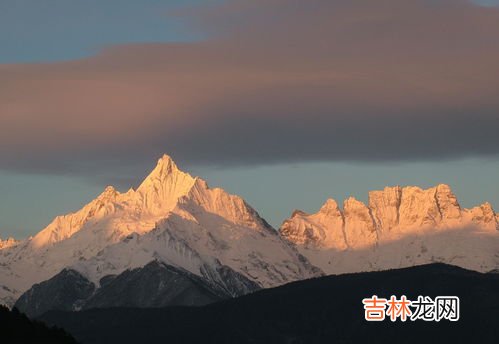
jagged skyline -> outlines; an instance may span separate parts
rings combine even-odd
[[[366,170],[362,165],[352,166],[321,163],[317,168],[306,164],[263,167],[242,170],[194,168],[194,171],[182,168],[193,175],[203,176],[212,187],[221,187],[231,192],[242,196],[255,206],[262,216],[277,229],[295,210],[302,210],[309,213],[315,213],[327,199],[333,198],[342,205],[342,200],[353,197],[368,205],[369,192],[393,186],[416,186],[424,189],[447,182],[457,195],[461,205],[466,208],[471,208],[484,202],[490,202],[493,207],[499,202],[499,195],[495,186],[487,183],[494,181],[495,174],[490,176],[486,173],[494,168],[490,166],[484,170],[475,162],[445,162],[438,168],[422,168],[421,164],[394,166],[370,166]],[[138,176],[134,184],[125,183],[116,185],[82,182],[68,182],[63,180],[62,185],[79,186],[75,189],[68,189],[62,194],[53,195],[61,198],[51,206],[47,206],[44,214],[38,214],[38,199],[34,199],[32,205],[28,199],[32,192],[44,194],[52,192],[50,180],[47,184],[34,185],[20,193],[16,183],[12,183],[11,197],[1,199],[5,205],[0,211],[5,214],[17,207],[27,214],[33,214],[33,217],[21,219],[13,216],[10,222],[3,217],[0,222],[9,223],[0,229],[0,238],[14,237],[20,239],[35,234],[47,225],[56,216],[72,212],[77,210],[101,193],[106,186],[114,186],[118,191],[125,192],[131,188],[137,188],[143,176]],[[485,176],[474,179],[472,183],[461,183],[464,179],[460,173],[477,176],[485,171]],[[453,176],[446,176],[448,164],[461,165]],[[310,177],[310,173],[314,173],[315,184],[306,184]],[[15,226],[20,224],[30,223],[29,227],[22,229]],[[36,187],[48,185],[48,188],[39,190]],[[10,193],[6,186],[4,195]],[[35,221],[25,221],[31,218]]]
[[[89,200],[109,183],[121,189],[136,185],[151,161],[164,152],[172,155],[183,168],[250,200],[275,227],[296,207],[311,211],[328,197],[344,198],[350,195],[365,200],[365,191],[392,185],[417,185],[425,188],[440,183],[450,184],[466,207],[485,199],[498,206],[499,135],[499,101],[495,92],[499,87],[499,8],[496,0],[443,0],[323,1],[251,0],[169,1],[163,0],[127,1],[55,1],[48,3],[28,1],[4,1],[0,6],[0,39],[3,50],[0,59],[0,235],[28,236],[47,224],[54,214],[67,213]]]
[[[216,187],[210,187],[203,178],[182,171],[169,156],[164,155],[136,189],[120,192],[110,186],[76,212],[55,217],[51,223],[33,237],[6,245],[0,252],[0,302],[11,304],[31,286],[67,269],[76,271],[89,283],[102,286],[101,281],[108,276],[119,274],[128,269],[139,268],[154,260],[189,272],[227,291],[246,287],[249,280],[264,288],[324,274],[375,270],[417,265],[439,261],[485,272],[495,269],[497,265],[497,241],[499,237],[499,217],[487,202],[470,209],[462,208],[449,186],[443,184],[424,190],[417,187],[392,187],[370,192],[368,206],[353,198],[345,200],[343,210],[330,198],[315,215],[296,211],[276,232],[245,199]],[[63,271],[61,279],[66,281],[67,274]]]

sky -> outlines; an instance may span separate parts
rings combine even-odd
[[[431,0],[307,0],[191,0],[187,1],[75,0],[7,0],[0,2],[0,236],[27,237],[46,226],[54,216],[78,209],[111,184],[124,191],[138,184],[164,152],[170,154],[183,169],[243,197],[276,227],[296,208],[314,213],[327,198],[343,199],[352,195],[366,202],[368,191],[390,185],[416,185],[427,188],[438,183],[450,184],[463,206],[470,207],[487,200],[499,208],[499,97],[499,1]]]

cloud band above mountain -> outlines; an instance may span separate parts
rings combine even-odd
[[[454,0],[311,1],[253,0],[195,9],[184,15],[212,34],[211,38],[200,42],[180,44],[141,44],[112,47],[91,58],[47,64],[0,65],[0,169],[55,172],[84,170],[105,162],[117,166],[138,162],[167,151],[182,161],[197,164],[260,164],[296,161],[371,161],[430,160],[499,155],[499,10]]]

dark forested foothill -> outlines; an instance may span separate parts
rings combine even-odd
[[[7,307],[0,305],[0,342],[3,344],[22,344],[26,343],[55,344],[76,344],[77,342],[68,334],[63,330],[59,328],[50,328],[38,321],[31,320],[16,309],[10,310]]]
[[[274,344],[347,343],[499,343],[499,275],[492,273],[480,273],[442,264],[432,264],[395,270],[328,276],[291,283],[280,287],[262,290],[251,294],[201,307],[125,308],[92,309],[79,312],[51,311],[40,318],[48,323],[60,326],[68,331],[84,344],[133,343],[270,343]],[[398,321],[366,322],[362,299],[373,295],[385,297],[406,295],[409,300],[416,300],[418,295],[432,297],[453,295],[460,298],[460,320],[453,322],[446,320],[427,322],[422,320],[402,322]]]

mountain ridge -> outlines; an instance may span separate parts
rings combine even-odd
[[[370,191],[368,205],[352,197],[346,198],[342,210],[334,199],[328,199],[316,213],[309,214],[299,210],[295,210],[290,217],[283,222],[279,230],[282,235],[292,242],[299,245],[310,244],[326,248],[360,248],[374,244],[382,234],[389,232],[398,232],[403,234],[427,230],[445,229],[457,227],[474,226],[492,232],[499,231],[499,214],[495,213],[490,203],[486,202],[470,209],[462,208],[448,185],[439,183],[437,186],[425,190],[415,186],[399,187],[401,186],[387,187],[382,190]],[[352,222],[356,222],[355,227],[360,230],[359,236],[366,236],[365,241],[351,245],[346,234],[348,226],[352,226]],[[330,240],[329,235],[337,240]]]
[[[2,249],[11,247],[16,245],[20,242],[12,237],[8,237],[7,239],[3,240],[0,237],[0,250]]]
[[[75,270],[100,289],[101,278],[146,266],[151,261],[160,261],[170,266],[187,271],[209,283],[231,290],[235,296],[245,291],[244,283],[240,284],[241,290],[233,290],[234,286],[226,283],[227,271],[255,283],[261,288],[273,287],[293,281],[329,274],[387,269],[440,261],[450,263],[479,271],[495,270],[499,267],[497,216],[489,202],[468,210],[462,208],[449,186],[442,184],[426,190],[416,187],[390,187],[369,193],[369,201],[367,205],[352,197],[346,199],[342,209],[334,199],[328,199],[317,213],[313,214],[297,211],[276,231],[241,197],[229,194],[220,188],[210,188],[204,180],[181,171],[169,155],[164,155],[137,188],[121,193],[111,186],[106,187],[101,194],[77,211],[57,217],[37,235],[0,250],[0,301],[11,305],[35,284],[51,278],[67,268]]]
[[[92,309],[81,312],[47,312],[39,318],[46,323],[62,327],[84,343],[107,343],[114,340],[123,343],[134,343],[138,341],[157,342],[171,341],[185,343],[213,342],[220,343],[368,343],[406,343],[437,342],[467,343],[471,342],[496,343],[499,329],[496,325],[499,307],[499,276],[494,274],[484,274],[444,264],[432,264],[400,269],[320,277],[263,290],[244,296],[200,307],[172,307],[149,309],[123,308]],[[388,298],[392,295],[400,296],[404,294],[410,300],[416,300],[418,295],[434,298],[441,295],[459,296],[461,317],[458,322],[443,320],[439,322],[413,321],[402,322],[398,321],[365,322],[362,299],[373,295]]]
[[[201,277],[223,285],[224,281],[221,274],[229,268],[264,287],[272,286],[299,279],[311,277],[322,273],[297,252],[293,246],[278,236],[277,232],[249,205],[240,196],[232,195],[219,188],[210,188],[204,180],[181,171],[169,156],[164,155],[136,190],[132,189],[122,194],[109,186],[96,198],[74,213],[56,217],[54,221],[36,235],[9,249],[0,251],[0,286],[0,299],[11,304],[23,293],[34,284],[48,279],[70,266],[98,286],[100,278],[107,275],[118,274],[126,270],[141,267],[154,260],[161,260],[170,265],[181,268]]]
[[[258,285],[238,274],[229,268],[224,269],[225,284],[220,284],[195,275],[186,270],[172,266],[158,260],[154,260],[142,267],[133,269],[128,269],[117,275],[108,275],[103,277],[97,285],[89,280],[78,271],[68,268],[46,281],[36,284],[21,296],[13,306],[30,317],[37,317],[47,311],[54,310],[76,311],[94,308],[125,307],[135,307],[146,308],[182,305],[187,306],[198,306],[245,294],[260,289]]]
[[[297,210],[279,227],[280,235],[295,245],[299,251],[315,265],[328,274],[351,272],[355,269],[365,271],[402,267],[440,261],[483,272],[495,269],[499,266],[499,217],[488,202],[470,209],[462,208],[449,186],[444,183],[425,190],[414,186],[403,187],[397,186],[369,192],[369,200],[367,205],[351,197],[346,199],[342,209],[334,199],[328,199],[317,213],[310,214]]]

